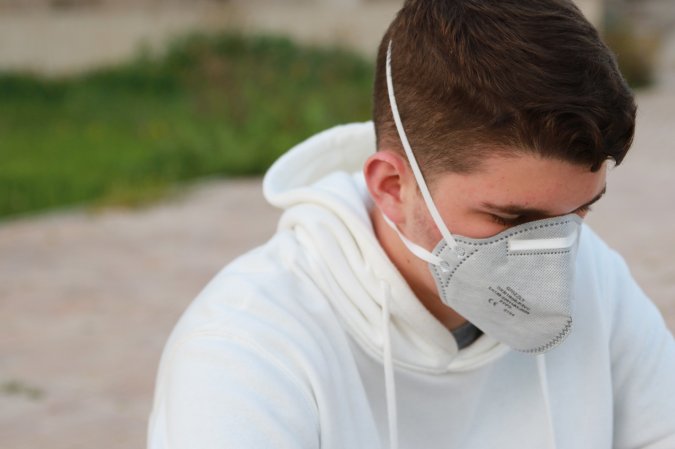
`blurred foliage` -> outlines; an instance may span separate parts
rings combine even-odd
[[[299,46],[286,39],[274,37],[245,37],[233,34],[214,35],[192,35],[175,41],[161,57],[143,53],[127,64],[61,79],[48,79],[28,74],[0,73],[0,217],[72,204],[117,205],[137,205],[161,197],[175,184],[205,176],[260,175],[283,152],[306,137],[335,124],[370,118],[372,65],[353,53],[338,49],[322,49]],[[658,41],[638,37],[628,21],[613,15],[605,24],[604,39],[617,54],[620,68],[633,87],[645,86],[653,81],[653,61]]]
[[[627,13],[623,12],[619,9],[611,9],[605,18],[603,29],[603,39],[616,55],[619,68],[631,87],[636,88],[641,88],[649,86],[654,83],[656,59],[660,41],[659,36],[653,33],[638,32]]]
[[[21,74],[0,74],[0,217],[63,205],[93,202],[100,204],[133,204],[162,195],[167,188],[179,182],[205,176],[232,176],[260,174],[285,150],[312,134],[334,124],[370,118],[372,66],[354,54],[339,49],[320,49],[298,46],[286,39],[223,34],[215,36],[195,35],[178,40],[161,56],[141,55],[128,64],[64,79],[47,79]]]
[[[0,384],[0,394],[7,396],[22,396],[32,400],[40,400],[45,396],[45,392],[41,389],[27,384],[19,380],[13,379]]]

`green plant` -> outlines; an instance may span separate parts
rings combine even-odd
[[[65,205],[95,202],[99,204],[135,204],[160,195],[172,185],[205,176],[237,176],[261,174],[287,148],[319,130],[343,122],[368,119],[370,113],[371,65],[352,53],[338,49],[324,49],[299,46],[286,39],[273,37],[247,37],[231,34],[193,35],[177,40],[159,57],[145,54],[126,64],[64,79],[47,79],[25,74],[0,74],[0,217]]]

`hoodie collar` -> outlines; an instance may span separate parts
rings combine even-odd
[[[270,168],[263,182],[264,195],[272,205],[285,209],[278,228],[293,231],[307,258],[303,267],[322,290],[351,336],[369,355],[382,361],[385,341],[382,309],[388,301],[392,358],[397,367],[423,372],[436,373],[474,369],[504,354],[509,349],[484,335],[468,348],[459,351],[453,336],[420,302],[386,254],[375,236],[369,216],[369,210],[373,205],[361,173],[364,162],[375,150],[375,135],[372,122],[336,126],[301,143],[284,155]],[[384,299],[382,282],[388,285],[389,297]]]

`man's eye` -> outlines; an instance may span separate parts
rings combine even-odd
[[[490,215],[493,221],[501,226],[512,226],[518,223],[521,219],[521,217],[510,218],[506,218],[496,215],[492,215],[493,214]]]
[[[546,218],[548,217],[532,217],[526,216],[504,217],[498,215],[490,214],[491,220],[501,226],[508,227],[515,226],[533,220]],[[572,212],[578,214],[583,218],[591,211],[591,206],[583,206]]]

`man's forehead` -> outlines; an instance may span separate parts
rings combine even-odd
[[[569,208],[573,210],[592,204],[600,198],[606,190],[606,163],[598,171],[591,171],[590,167],[556,159],[546,158],[536,155],[522,153],[518,155],[502,155],[486,158],[477,169],[467,173],[450,173],[441,175],[437,180],[436,194],[447,195],[452,194],[460,195],[468,202],[506,211],[512,214],[534,212],[560,213],[560,209]]]

